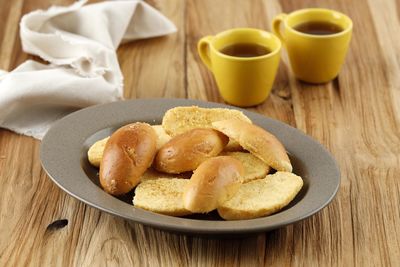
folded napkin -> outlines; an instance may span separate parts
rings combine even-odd
[[[87,0],[77,2],[67,7],[54,6],[46,10],[38,10],[25,15],[20,22],[20,33],[23,51],[38,56],[50,63],[46,65],[30,60],[23,63],[11,72],[0,71],[0,127],[6,128],[19,133],[41,139],[53,123],[58,119],[78,109],[92,105],[123,99],[123,77],[120,69],[115,51],[120,43],[140,39],[165,35],[176,31],[174,24],[145,2],[134,0],[104,2],[84,6]]]

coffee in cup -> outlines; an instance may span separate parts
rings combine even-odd
[[[198,50],[200,57],[205,64],[212,72],[217,83],[220,94],[226,102],[234,105],[243,107],[252,106],[262,103],[270,93],[276,74],[279,65],[281,44],[280,40],[272,34],[261,30],[248,28],[239,28],[225,31],[213,36],[208,36],[201,39],[198,44]]]
[[[316,35],[330,35],[342,32],[344,29],[338,25],[336,24],[324,21],[308,21],[294,26],[294,29],[299,32],[301,32],[305,34]]]
[[[281,14],[274,18],[272,25],[273,32],[279,37],[286,48],[294,75],[301,80],[312,83],[323,83],[328,82],[337,76],[344,61],[350,42],[352,30],[352,22],[350,18],[343,14],[333,10],[318,8],[310,8],[296,11],[289,14]]]
[[[228,45],[220,50],[221,53],[234,57],[256,57],[266,55],[272,52],[271,51],[268,47],[262,45],[249,43],[238,43],[236,44]]]

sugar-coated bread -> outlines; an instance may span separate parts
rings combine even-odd
[[[265,178],[265,177],[269,172],[271,168],[264,162],[250,153],[246,152],[224,152],[222,155],[230,156],[240,161],[242,164],[244,168],[244,173],[242,177],[242,182],[244,183],[257,179]]]
[[[185,209],[183,203],[183,191],[189,180],[185,179],[163,178],[153,179],[141,182],[135,189],[135,195],[133,199],[133,203],[135,207],[162,214],[173,216],[182,216],[190,214],[192,213]]]
[[[166,112],[164,116],[162,121],[162,125],[166,132],[171,136],[175,136],[196,128],[212,128],[212,122],[234,118],[245,121],[251,123],[251,120],[240,111],[239,110],[223,108],[203,108],[196,106],[181,106],[170,109]],[[236,142],[231,139],[225,148],[225,151],[238,151],[242,150],[241,146]]]
[[[169,135],[175,136],[196,128],[212,128],[212,122],[234,118],[251,123],[251,120],[240,111],[232,109],[220,108],[201,108],[197,106],[180,106],[168,110],[163,117],[162,126]]]
[[[155,131],[149,124],[138,122],[121,127],[112,134],[106,144],[100,166],[99,176],[101,185],[105,191],[113,195],[121,195],[130,191],[140,182],[140,178],[151,164],[156,153],[156,147],[157,137]]]
[[[230,199],[237,191],[241,183],[241,177],[244,171],[241,162],[229,156],[218,156],[204,161],[194,172],[185,188],[183,196],[184,207],[188,210],[194,213],[206,213],[215,209],[220,205]]]
[[[251,219],[269,215],[280,210],[292,201],[303,186],[303,180],[298,176],[289,172],[276,172],[275,174],[269,175],[262,179],[255,180],[241,185],[237,193],[229,200],[221,204],[218,208],[218,212],[221,217],[227,220],[238,220]]]
[[[158,171],[177,174],[180,173],[194,170],[204,161],[209,158],[216,156],[221,152],[228,142],[229,138],[220,132],[213,129],[201,128],[190,130],[173,138],[162,147],[158,151],[154,162],[154,166]]]
[[[285,171],[292,172],[292,167],[289,158],[284,147],[278,139],[273,135],[262,128],[253,124],[236,119],[230,119],[221,121],[213,122],[212,125],[215,129],[224,133],[232,139],[237,141],[242,147],[250,152],[273,168],[279,171]]]
[[[92,166],[99,167],[103,156],[104,148],[109,138],[109,136],[96,142],[89,148],[87,155],[88,155],[88,159]]]
[[[105,145],[109,138],[110,137],[106,137],[106,138],[100,140],[96,142],[89,148],[88,153],[88,159],[92,166],[99,167],[102,158]],[[156,133],[157,137],[157,150],[160,148],[171,139],[171,136],[169,136],[161,125],[154,125],[152,126]]]

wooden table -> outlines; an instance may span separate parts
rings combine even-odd
[[[315,86],[300,83],[293,78],[285,53],[271,94],[264,104],[250,109],[294,126],[316,139],[331,151],[341,167],[342,180],[339,193],[331,204],[313,217],[281,229],[242,239],[223,240],[175,235],[120,219],[90,207],[66,194],[50,181],[41,167],[39,157],[39,141],[1,129],[0,135],[0,266],[20,266],[24,265],[43,266],[129,266],[184,266],[188,265],[211,266],[253,266],[264,265],[287,266],[400,266],[400,33],[400,2],[392,0],[374,1],[349,0],[221,1],[150,0],[150,4],[160,10],[176,24],[178,32],[167,37],[140,41],[124,45],[118,51],[120,63],[125,79],[125,98],[177,97],[222,102],[211,74],[201,62],[196,51],[196,44],[200,37],[234,27],[255,27],[269,30],[272,18],[278,13],[316,6],[337,9],[349,15],[354,20],[354,34],[346,62],[338,78],[331,83]],[[39,8],[46,8],[51,4],[70,4],[72,0],[1,0],[0,47],[0,69],[12,70],[30,57],[22,51],[18,31],[18,23],[22,15]]]

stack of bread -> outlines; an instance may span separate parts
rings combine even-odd
[[[162,125],[151,125],[141,122],[133,123],[122,127],[110,136],[93,144],[88,151],[88,159],[92,165],[100,168],[99,175],[101,185],[105,191],[113,195],[123,195],[135,189],[133,203],[135,207],[172,216],[183,216],[195,213],[206,213],[216,210],[223,219],[230,220],[250,219],[269,215],[278,211],[290,203],[300,190],[303,184],[302,178],[292,173],[291,163],[284,147],[275,136],[264,129],[252,124],[251,120],[238,110],[219,108],[208,109],[193,106],[191,107],[178,107],[168,110],[163,117]],[[269,174],[272,169],[277,171],[273,174]]]

